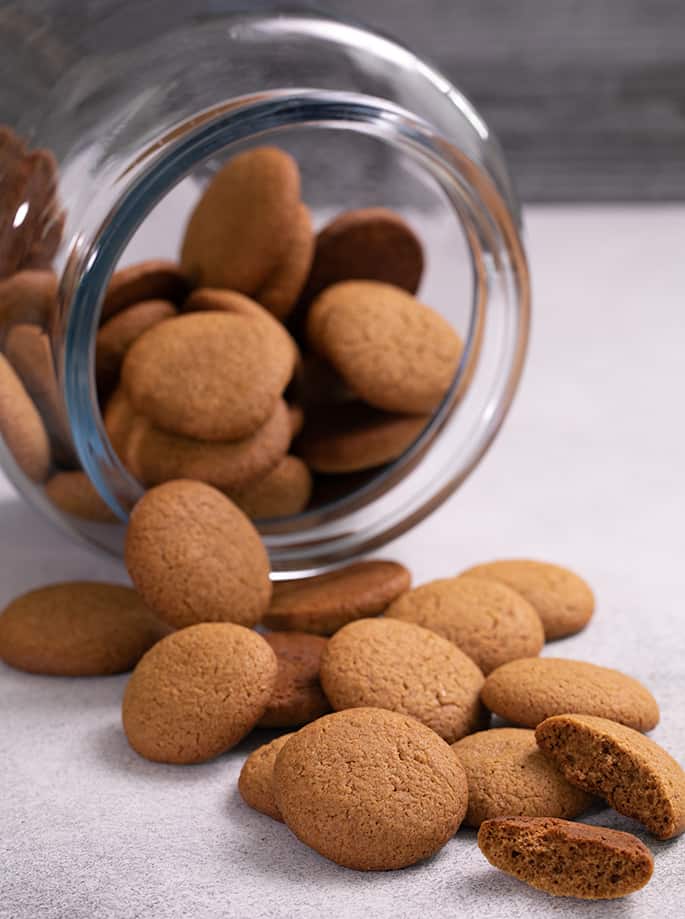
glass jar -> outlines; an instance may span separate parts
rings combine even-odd
[[[519,208],[498,142],[473,106],[444,76],[407,49],[365,28],[310,12],[235,11],[235,4],[212,1],[177,6],[160,1],[90,4],[95,15],[65,18],[56,2],[53,20],[34,20],[13,1],[0,14],[1,69],[12,67],[16,78],[2,100],[6,127],[0,135],[0,189],[6,181],[0,224],[0,345],[16,323],[37,325],[45,348],[25,383],[51,435],[50,471],[29,470],[8,436],[0,446],[6,472],[21,493],[64,529],[117,553],[121,551],[125,521],[142,488],[121,463],[106,434],[95,387],[94,346],[105,288],[116,265],[143,258],[177,256],[185,219],[205,182],[226,158],[248,146],[269,143],[293,152],[301,166],[304,197],[320,223],[336,210],[380,204],[402,212],[425,242],[428,264],[419,298],[444,314],[459,329],[465,344],[459,368],[448,393],[413,446],[354,490],[294,517],[259,522],[276,573],[310,572],[379,547],[425,517],[457,488],[487,451],[511,404],[522,367],[528,334],[530,290]],[[82,469],[112,513],[112,522],[88,520],[57,509],[45,492],[45,478],[59,468]],[[29,269],[53,269],[57,294],[51,310],[39,305],[52,276],[42,274],[43,289],[17,304],[15,291]],[[34,153],[11,151],[17,135]]]

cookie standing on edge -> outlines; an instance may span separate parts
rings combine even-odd
[[[267,709],[260,722],[261,727],[296,727],[307,723],[329,712],[331,707],[320,685],[320,660],[327,643],[326,639],[320,636],[295,632],[273,632],[265,635],[265,639],[277,656],[278,662],[278,674],[275,688]]]
[[[255,810],[280,822],[284,822],[276,803],[273,786],[274,782],[274,768],[277,756],[287,741],[294,735],[289,733],[281,736],[253,751],[246,759],[241,770],[238,783],[238,788],[241,795],[246,804]]]
[[[49,438],[42,419],[29,395],[4,355],[0,354],[0,435],[17,465],[28,478],[35,482],[43,482],[47,477],[51,462],[51,454]]]
[[[285,256],[255,295],[256,299],[275,316],[282,321],[286,319],[295,305],[305,283],[312,261],[314,250],[314,237],[310,210],[305,205],[300,204],[296,213],[291,241]]]

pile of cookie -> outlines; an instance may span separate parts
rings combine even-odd
[[[307,579],[271,583],[268,556],[253,523],[226,494],[198,480],[172,480],[149,489],[133,510],[126,537],[125,562],[135,589],[103,584],[75,583],[47,587],[17,598],[0,617],[0,659],[29,672],[80,676],[133,670],[122,697],[122,725],[132,749],[154,763],[202,763],[231,749],[257,727],[276,728],[284,732],[246,757],[238,787],[247,805],[286,824],[299,840],[343,867],[367,871],[403,868],[434,855],[464,825],[479,828],[478,844],[490,863],[548,893],[585,898],[615,898],[637,890],[649,880],[654,865],[649,849],[634,835],[573,821],[600,799],[640,823],[658,839],[670,839],[685,830],[685,771],[646,734],[659,720],[658,704],[647,688],[630,676],[596,664],[539,655],[546,642],[579,632],[595,612],[593,592],[579,576],[556,565],[519,559],[492,562],[412,588],[409,570],[395,561],[365,560]],[[490,727],[492,714],[507,725]]]

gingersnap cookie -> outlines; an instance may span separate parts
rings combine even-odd
[[[390,602],[410,587],[411,579],[409,571],[400,563],[383,560],[369,560],[355,563],[314,577],[279,582],[275,584],[270,606],[264,618],[264,625],[274,630],[303,631],[326,635],[332,634],[344,625],[354,620],[378,615],[386,609]]]
[[[220,169],[206,187],[188,222],[181,250],[181,264],[196,285],[231,289],[252,295],[266,284],[288,253],[295,235],[295,221],[299,205],[300,179],[298,166],[290,155],[275,147],[261,146],[234,156]]]
[[[240,794],[247,805],[257,811],[266,815],[279,822],[284,821],[276,804],[273,787],[273,774],[275,762],[278,754],[285,744],[294,734],[289,733],[280,736],[270,742],[259,747],[250,754],[243,765],[239,776],[238,787]]]
[[[179,628],[205,621],[232,622],[251,627],[260,620],[269,603],[271,592],[268,556],[259,535],[247,517],[221,492],[203,483],[184,479],[160,485],[146,492],[131,512],[125,545],[125,564],[134,584],[150,607],[169,623]]]
[[[255,298],[276,317],[282,321],[286,319],[293,309],[301,293],[309,273],[314,252],[314,236],[310,211],[303,203],[297,207],[290,244],[285,255],[264,283],[255,294]]]
[[[476,663],[485,675],[512,659],[531,657],[540,653],[544,644],[544,632],[539,616],[525,599],[502,584],[475,578],[448,578],[433,581],[408,591],[392,603],[385,612],[386,616],[425,627],[453,642]]]
[[[265,519],[292,516],[302,513],[308,505],[312,491],[312,478],[308,468],[300,459],[286,454],[265,476],[238,489],[229,489],[227,493],[237,506],[252,519]]]
[[[108,400],[104,411],[103,420],[105,430],[114,449],[120,458],[124,459],[129,434],[136,416],[126,394],[120,385],[112,394]]]
[[[206,761],[232,748],[257,724],[267,705],[276,680],[277,664],[275,655],[263,638],[254,631],[235,624],[214,622],[195,625],[171,634],[156,645],[140,660],[125,688],[122,711],[123,727],[130,745],[143,757],[156,762],[187,764]]]
[[[505,816],[549,817],[574,818],[590,807],[593,798],[567,781],[538,747],[532,730],[513,728],[498,728],[473,733],[451,745],[466,773],[469,789],[469,800],[465,823],[476,828],[485,820]]]
[[[524,597],[535,608],[543,623],[546,639],[551,640],[574,634],[586,627],[594,611],[594,596],[588,584],[572,571],[554,564],[522,559],[512,559],[477,565],[463,572],[464,575],[495,580],[508,586]]]
[[[35,482],[43,482],[48,474],[51,461],[50,441],[42,419],[33,402],[10,364],[4,355],[0,354],[0,435],[17,465],[28,478]]]
[[[364,619],[346,625],[331,637],[321,657],[320,676],[323,689],[334,710],[368,706],[386,709],[414,717],[451,743],[484,726],[485,714],[478,697],[484,678],[476,664],[452,643],[430,631],[414,624],[391,619]]]
[[[433,411],[446,394],[456,374],[462,351],[461,339],[450,323],[439,314],[400,288],[372,281],[346,281],[328,288],[313,302],[308,319],[308,338],[314,349],[327,358],[357,396],[376,408],[408,414],[425,414]]]
[[[97,491],[87,475],[81,470],[56,472],[45,484],[45,495],[55,507],[72,516],[85,520],[107,523],[117,522],[118,519]]]
[[[291,433],[291,439],[296,438],[301,432],[304,426],[305,420],[304,411],[301,405],[292,402],[288,404],[288,409]]]
[[[456,833],[467,809],[467,786],[463,769],[446,743],[412,717],[372,708],[358,708],[325,716],[297,731],[276,756],[273,785],[276,804],[287,826],[300,840],[325,857],[345,867],[360,870],[391,870],[405,867],[432,856]]]
[[[276,654],[278,661],[278,674],[273,694],[260,723],[261,727],[293,727],[303,725],[331,711],[330,705],[321,688],[319,676],[321,656],[328,640],[312,634],[293,632],[272,632],[265,635],[265,639]]]
[[[176,262],[160,259],[151,259],[119,269],[111,277],[104,299],[101,314],[101,324],[121,310],[139,303],[154,300],[170,301],[175,304],[183,303],[190,286],[188,278]]]
[[[661,746],[637,731],[608,719],[586,715],[565,714],[548,718],[538,726],[535,733],[538,745],[569,782],[590,793],[602,797],[618,812],[639,821],[658,839],[668,839],[685,832],[685,771]]]
[[[659,722],[659,710],[655,699],[646,687],[637,680],[617,670],[585,662],[565,659],[532,657],[512,661],[501,666],[488,675],[481,691],[482,702],[493,712],[513,724],[533,728],[550,716],[569,712],[599,716],[619,722],[640,731],[650,731]]]
[[[537,889],[553,895],[593,900],[616,899],[641,889],[650,880],[653,870],[653,858],[648,848],[637,838],[630,833],[548,817],[518,817],[512,816],[489,820],[483,823],[478,834],[478,846],[492,865]]]
[[[295,358],[294,351],[280,334],[270,334],[270,326],[241,315],[216,312],[197,312],[162,321],[142,334],[127,352],[121,371],[122,382],[135,411],[145,416],[156,426],[171,433],[212,441],[224,441],[244,438],[255,432],[273,414],[278,400],[292,374]]]
[[[70,582],[52,585],[28,592],[11,602],[0,617],[0,658],[12,667],[34,673],[64,676],[91,676],[119,673],[131,669],[148,649],[169,632],[169,628],[154,616],[134,590],[113,584],[90,582]]]
[[[142,415],[135,416],[130,426],[125,449],[125,462],[146,485],[151,486],[175,479],[197,479],[222,490],[247,488],[274,470],[286,454],[290,441],[290,423],[286,404],[279,398],[271,416],[252,434],[239,440],[224,441],[204,441],[169,433],[155,427]]]
[[[44,270],[22,270],[0,282],[0,340],[14,323],[26,323],[46,327],[57,312],[57,278],[55,272]]]

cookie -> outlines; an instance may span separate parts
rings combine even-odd
[[[166,300],[178,305],[185,299],[190,286],[188,278],[176,262],[160,259],[151,259],[122,268],[112,275],[105,294],[101,312],[102,323],[121,310],[139,303],[154,300]]]
[[[486,675],[506,662],[539,654],[544,644],[544,632],[539,616],[526,600],[502,584],[474,578],[448,578],[433,581],[407,592],[392,603],[386,611],[386,616],[425,627],[451,641],[472,659]]]
[[[553,895],[593,900],[616,899],[641,889],[650,880],[653,870],[653,858],[648,848],[633,835],[625,832],[548,817],[512,817],[489,820],[483,823],[478,834],[478,846],[492,865],[537,889]]]
[[[357,707],[376,707],[412,716],[451,743],[483,726],[485,714],[479,700],[479,693],[483,683],[483,675],[476,665],[451,642],[420,626],[391,619],[364,619],[346,625],[330,639],[321,657],[320,677],[323,690],[335,711]]]
[[[286,404],[279,398],[271,416],[253,433],[243,439],[223,442],[199,440],[169,433],[156,428],[143,416],[136,416],[130,426],[126,443],[125,458],[128,465],[146,485],[151,486],[175,479],[195,479],[225,490],[245,487],[269,474],[280,462],[285,455],[290,442],[290,423]]]
[[[292,157],[275,147],[263,146],[246,151],[230,159],[209,182],[191,216],[185,231],[181,253],[181,264],[196,285],[231,289],[251,295],[264,286],[288,253],[295,235],[295,225],[300,193],[299,168]]]
[[[85,520],[107,523],[117,522],[118,519],[97,491],[87,475],[81,470],[56,472],[45,484],[45,495],[51,503],[60,510],[72,516]]]
[[[151,761],[180,764],[199,763],[210,759],[232,748],[257,724],[267,705],[276,680],[277,664],[275,655],[263,638],[252,630],[230,623],[202,623],[173,633],[154,646],[139,662],[126,686],[122,709],[122,722],[129,743],[137,753]]]
[[[14,323],[29,323],[46,328],[57,312],[57,277],[53,271],[24,270],[15,274],[0,282],[0,340]]]
[[[253,626],[260,620],[269,603],[271,592],[268,556],[259,536],[248,518],[221,492],[203,483],[179,479],[146,491],[131,513],[125,544],[125,563],[134,584],[150,607],[169,623],[179,628],[205,621],[221,621]]]
[[[154,616],[134,590],[119,585],[91,582],[70,582],[52,585],[28,592],[11,602],[0,617],[0,658],[12,667],[34,673],[64,676],[95,676],[129,671],[147,650],[169,632],[168,628]]]
[[[614,720],[640,731],[650,731],[659,721],[658,705],[649,690],[637,680],[619,671],[586,662],[556,658],[537,658],[533,657],[511,661],[489,674],[482,689],[482,701],[491,711],[513,724],[533,728],[550,716],[571,712],[598,716]]]
[[[278,753],[274,769],[274,793],[277,806],[287,826],[301,841],[335,863],[357,870],[391,870],[405,867],[434,855],[455,834],[467,809],[467,787],[464,772],[450,748],[433,732],[406,715],[370,708],[359,708],[326,716],[297,731]]]
[[[50,443],[44,423],[33,402],[12,367],[4,356],[0,353],[0,434],[7,449],[22,472],[34,482],[42,482],[47,478],[51,461]]]
[[[618,812],[639,821],[658,839],[668,839],[685,832],[685,771],[661,746],[637,731],[607,719],[585,715],[566,714],[549,718],[536,728],[536,742],[569,782],[604,799]]]
[[[237,506],[251,519],[265,519],[292,516],[302,513],[307,507],[312,491],[312,478],[307,466],[297,457],[285,455],[276,466],[263,477],[237,490],[229,490],[228,494]]]
[[[295,360],[294,349],[288,346],[284,330],[270,333],[271,326],[237,314],[213,312],[197,312],[162,321],[139,337],[127,352],[122,368],[122,383],[135,411],[147,417],[155,426],[172,433],[205,440],[222,441],[244,438],[255,432],[273,414],[278,400],[292,374]]]
[[[305,420],[304,411],[301,405],[290,402],[288,406],[291,434],[291,439],[293,439],[300,434],[304,426]]]
[[[273,774],[275,762],[278,754],[285,744],[293,734],[289,733],[280,736],[270,742],[259,747],[248,756],[241,770],[238,783],[239,792],[247,805],[257,811],[266,815],[279,822],[284,822],[276,804],[273,787]]]
[[[465,823],[476,828],[485,820],[505,816],[549,817],[570,818],[578,816],[590,807],[593,798],[567,781],[538,747],[532,730],[513,728],[496,728],[471,734],[451,745],[465,770],[469,788],[469,800]]]
[[[319,679],[320,659],[327,642],[325,638],[305,633],[291,632],[272,632],[263,636],[278,658],[278,674],[275,688],[267,709],[260,722],[261,727],[296,727],[314,720],[330,711],[330,705],[322,690]]]
[[[297,209],[290,243],[286,253],[266,281],[255,294],[255,298],[276,317],[281,320],[285,320],[293,309],[301,293],[310,269],[314,252],[314,236],[310,210],[301,203]]]
[[[295,446],[298,453],[314,471],[326,474],[349,473],[377,467],[397,459],[412,445],[428,423],[429,416],[405,415],[386,413],[358,401],[353,401],[336,406],[333,412],[329,406],[308,413],[306,425]]]
[[[122,459],[125,455],[128,438],[135,416],[131,405],[123,389],[119,387],[113,392],[108,401],[104,412],[103,421],[106,433],[115,451]]]
[[[574,634],[586,626],[594,613],[594,598],[591,588],[577,575],[568,569],[549,563],[520,559],[498,561],[474,566],[463,573],[464,575],[495,580],[508,586],[524,597],[535,608],[543,623],[547,640],[552,640]]]
[[[406,414],[425,414],[433,411],[446,394],[454,379],[462,353],[462,342],[454,328],[439,314],[400,288],[371,281],[346,281],[327,288],[312,304],[307,327],[310,344],[331,363],[346,383],[362,400],[379,409]]]
[[[379,615],[398,596],[410,587],[411,575],[405,567],[393,561],[370,560],[359,562],[313,577],[279,582],[275,584],[271,603],[263,624],[274,630],[293,630],[329,635],[353,620]]]

